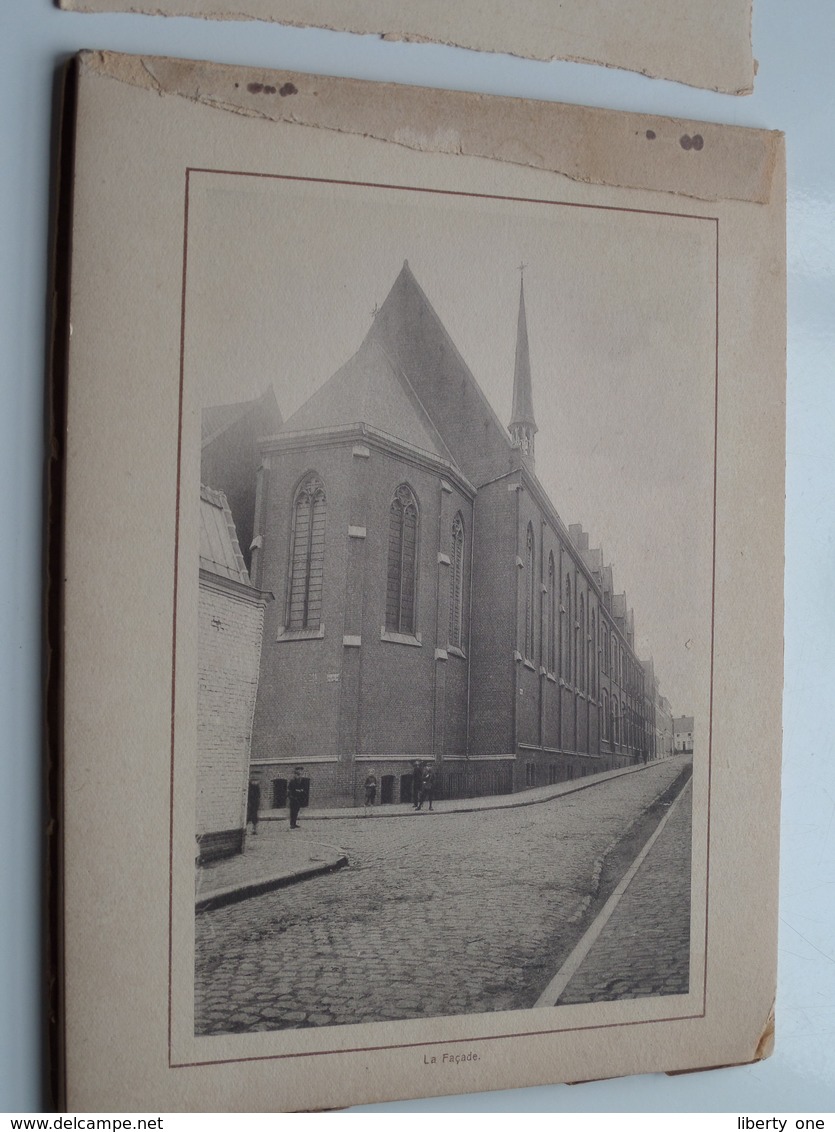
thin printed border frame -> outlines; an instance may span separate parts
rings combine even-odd
[[[178,588],[180,512],[188,257],[189,194],[192,174],[256,178],[301,183],[324,184],[526,204],[696,220],[714,225],[715,243],[713,488],[710,647],[704,947],[701,1012],[661,1018],[587,1025],[552,1027],[508,1033],[442,1039],[445,1044],[460,1044],[659,1024],[705,1018],[706,1010],[710,912],[710,867],[715,614],[719,380],[719,217],[700,214],[556,200],[405,185],[238,170],[186,166],[184,181],[182,272],[180,327],[177,453],[172,618],[171,739],[169,795],[168,1013],[168,1069],[193,1068],[206,1066],[418,1048],[437,1045],[439,1039],[351,1047],[176,1062],[172,1058],[173,1026],[173,915],[174,803]]]

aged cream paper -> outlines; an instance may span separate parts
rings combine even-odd
[[[170,60],[88,53],[79,58],[74,175],[67,443],[64,776],[64,972],[66,1097],[71,1110],[288,1110],[747,1062],[770,1052],[775,981],[782,626],[784,311],[784,167],[781,135],[762,131]],[[516,256],[525,260],[531,351],[542,403],[537,472],[561,507],[583,514],[593,479],[559,451],[567,414],[581,411],[605,472],[593,508],[609,532],[627,528],[617,562],[632,565],[630,592],[676,592],[668,679],[687,685],[701,740],[694,760],[689,982],[687,992],[543,1008],[504,1009],[346,1024],[210,1033],[196,1013],[194,875],[197,703],[198,499],[201,409],[256,396],[272,381],[287,417],[356,350],[405,257],[446,318],[457,345],[499,410],[507,375],[491,356],[503,307],[515,328]],[[681,448],[671,477],[660,473],[670,430]],[[580,324],[589,326],[572,363],[569,347]],[[758,705],[758,741],[751,742],[751,704]],[[570,292],[586,297],[566,316]],[[646,583],[642,566],[661,561]]]
[[[755,71],[751,45],[751,0],[570,0],[555,6],[552,0],[523,0],[510,6],[494,0],[477,4],[469,0],[449,5],[442,0],[416,0],[394,4],[386,0],[195,0],[59,0],[62,7],[84,11],[124,11],[230,19],[255,19],[383,36],[387,38],[435,42],[486,51],[502,52],[535,59],[563,59],[601,64],[733,94],[751,93]]]

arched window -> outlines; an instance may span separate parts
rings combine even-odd
[[[611,658],[610,667],[611,677],[613,681],[617,682],[618,676],[618,668],[617,670],[618,658],[617,642],[613,631],[611,638]]]
[[[572,598],[570,577],[567,573],[565,583],[565,622],[564,645],[564,677],[567,682],[571,682],[572,674],[572,657],[571,653],[573,620],[572,613]]]
[[[452,545],[450,579],[450,604],[449,645],[462,649],[464,553],[464,524],[460,511],[455,517],[452,526]]]
[[[616,696],[612,696],[610,703],[610,732],[611,740],[613,744],[618,742],[618,704]]]
[[[620,672],[619,681],[622,689],[625,687],[624,680],[625,682],[625,655],[622,647],[620,650]]]
[[[604,673],[608,673],[609,669],[609,637],[608,630],[604,624],[603,628],[602,645],[602,669]]]
[[[604,739],[608,739],[610,734],[609,727],[609,698],[607,690],[604,687],[602,694],[602,734]]]
[[[417,559],[418,527],[419,518],[417,501],[410,487],[405,483],[398,487],[390,508],[386,608],[386,629],[398,633],[415,634],[416,621]]]
[[[578,684],[581,690],[585,692],[587,684],[587,630],[585,616],[585,598],[583,594],[579,595],[579,648],[577,657],[578,669]]]
[[[548,634],[547,657],[547,671],[553,674],[556,669],[556,592],[555,564],[553,553],[549,553],[548,570]]]
[[[597,622],[594,608],[591,613],[591,658],[590,681],[590,690],[592,697],[596,697],[597,693],[597,671],[598,657],[597,634]]]
[[[535,618],[535,548],[533,526],[529,523],[527,531],[526,554],[525,566],[526,572],[525,630],[525,657],[533,661],[534,656]]]
[[[326,512],[326,499],[324,486],[319,476],[312,472],[304,477],[296,491],[293,503],[293,517],[290,562],[290,579],[287,598],[286,627],[290,630],[319,629],[321,622],[323,582],[324,535]]]

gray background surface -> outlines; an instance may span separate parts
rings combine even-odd
[[[46,294],[53,77],[57,66],[79,48],[106,48],[578,103],[786,130],[788,143],[789,337],[785,691],[780,948],[776,1054],[758,1065],[674,1077],[656,1076],[374,1106],[390,1111],[722,1111],[749,1112],[832,1111],[835,1098],[835,768],[831,706],[835,700],[835,604],[828,603],[828,585],[835,583],[835,382],[832,378],[835,299],[835,145],[833,138],[835,7],[828,0],[792,5],[782,0],[755,0],[754,51],[760,66],[754,95],[737,99],[602,68],[567,63],[539,63],[436,46],[391,43],[368,37],[266,25],[132,16],[89,16],[58,12],[45,0],[2,0],[0,7],[0,415],[0,665],[0,1112],[41,1110],[41,896],[43,828],[40,683]],[[758,743],[758,704],[750,704],[750,743]]]

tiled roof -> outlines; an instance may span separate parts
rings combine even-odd
[[[283,431],[295,431],[321,427],[366,423],[452,462],[452,456],[436,428],[405,377],[397,368],[380,345],[372,339],[366,339],[356,354],[344,365],[285,422]]]
[[[201,484],[200,493],[200,568],[216,575],[249,585],[250,579],[240,549],[233,519],[224,493]]]

